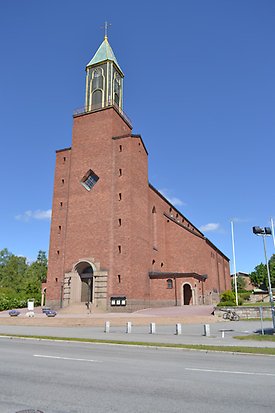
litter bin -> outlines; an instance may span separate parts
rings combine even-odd
[[[34,299],[28,299],[28,311],[34,311]]]

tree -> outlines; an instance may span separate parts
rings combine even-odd
[[[246,283],[244,278],[240,276],[237,276],[237,290],[240,291],[246,291]],[[235,289],[235,281],[234,276],[231,282],[232,287],[232,291],[236,290]]]
[[[268,288],[268,279],[267,268],[265,264],[261,263],[262,264],[257,265],[254,270],[250,275],[251,282],[256,286],[263,289],[267,290]],[[270,259],[268,264],[269,266],[270,271],[271,287],[274,288],[275,286],[275,254],[273,254]]]
[[[41,299],[41,283],[46,280],[47,266],[47,261],[46,252],[39,250],[37,258],[33,263],[27,263],[27,259],[25,257],[17,256],[11,253],[6,248],[0,251],[0,311],[4,309],[17,308],[26,306],[27,300],[34,297],[36,303],[40,303]]]

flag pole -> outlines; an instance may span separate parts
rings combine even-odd
[[[238,299],[237,282],[237,276],[236,267],[235,250],[234,233],[234,228],[233,219],[231,222],[231,226],[232,244],[233,257],[234,275],[234,280],[235,290],[236,304],[238,307]]]
[[[271,220],[271,226],[273,241],[274,247],[275,249],[275,240],[274,229],[274,225],[273,218],[269,219]]]

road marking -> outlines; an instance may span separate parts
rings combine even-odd
[[[275,374],[271,373],[267,373],[251,372],[236,371],[218,370],[207,369],[191,368],[185,368],[185,370],[192,371],[204,372],[211,373],[220,373],[231,374],[248,375],[267,376],[274,376],[275,378]]]
[[[35,357],[42,358],[58,359],[63,360],[79,361],[90,362],[99,362],[101,361],[90,359],[73,358],[65,357],[55,356],[34,354],[33,356]]]

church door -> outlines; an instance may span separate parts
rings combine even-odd
[[[184,284],[183,289],[183,304],[186,305],[190,305],[192,297],[192,290],[190,285],[188,284]]]
[[[93,272],[92,267],[88,266],[90,267],[86,267],[80,275],[81,281],[81,302],[92,303],[93,301]]]

